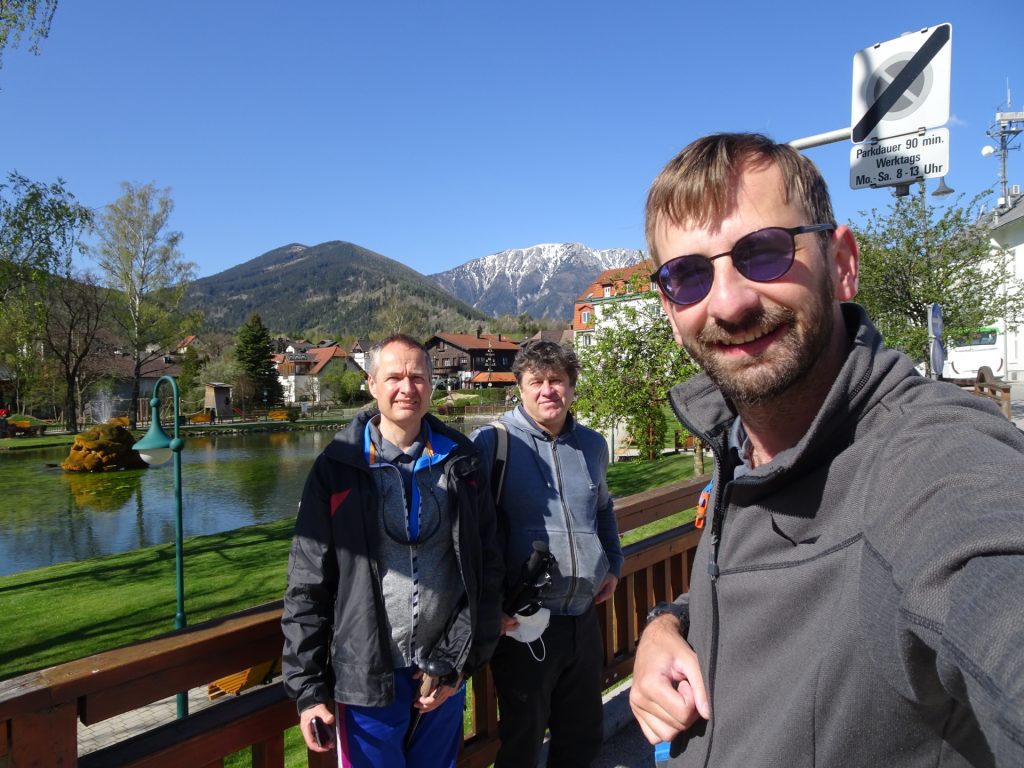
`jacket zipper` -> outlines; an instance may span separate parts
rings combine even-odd
[[[713,481],[715,486],[714,518],[709,533],[711,537],[711,553],[707,568],[711,583],[712,623],[711,647],[708,658],[706,688],[709,699],[713,703],[720,631],[720,617],[717,584],[720,573],[718,562],[722,529],[726,504],[724,486],[722,479],[723,451],[727,449],[727,437],[720,437],[725,447],[720,449],[717,441],[712,439],[702,431],[696,430],[680,411],[670,396],[670,404],[677,417],[692,433],[711,448],[715,460]],[[714,720],[708,722],[704,768],[709,767],[714,734]]]
[[[713,702],[719,645],[720,617],[717,584],[720,571],[718,561],[722,527],[725,515],[725,496],[724,485],[721,481],[721,464],[719,455],[713,446],[712,450],[715,454],[715,472],[719,477],[715,494],[714,520],[711,529],[711,556],[707,567],[711,582],[712,622],[712,630],[711,647],[709,651],[707,690],[709,700]],[[708,725],[705,759],[704,764],[705,768],[709,766],[714,735],[714,724],[712,720]]]
[[[460,501],[457,497],[462,488],[462,482],[455,483],[455,465],[460,462],[465,461],[465,457],[457,456],[454,460],[450,461],[444,472],[446,484],[445,490],[449,508],[448,512],[451,521],[453,546],[458,567],[460,577],[467,600],[467,611],[471,619],[471,630],[467,635],[457,658],[457,665],[459,669],[463,669],[468,658],[475,629],[475,617],[472,609],[473,599],[466,581],[464,565],[462,557],[461,536],[461,522],[457,511],[461,506]]]
[[[575,549],[573,545],[574,533],[571,515],[565,503],[559,462],[556,449],[557,441],[550,440],[558,493],[566,524],[568,539],[571,567],[570,588],[564,603],[564,609],[567,613],[570,606],[576,590],[578,574],[578,563]]]

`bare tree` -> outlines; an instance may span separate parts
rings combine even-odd
[[[144,365],[160,356],[197,321],[194,317],[181,318],[179,311],[188,283],[195,275],[195,265],[185,260],[178,248],[183,234],[166,229],[174,206],[169,189],[158,190],[153,182],[142,186],[122,182],[123,194],[100,215],[98,222],[100,244],[95,254],[107,285],[119,292],[112,304],[114,318],[123,333],[133,359],[132,407],[130,411],[130,427],[136,428],[141,373]]]

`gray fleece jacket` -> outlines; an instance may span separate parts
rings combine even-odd
[[[608,448],[602,436],[578,423],[570,414],[561,433],[553,440],[519,407],[499,419],[508,427],[508,456],[502,495],[497,501],[499,544],[505,553],[506,594],[514,589],[524,564],[533,551],[532,543],[537,540],[546,542],[557,563],[550,588],[545,591],[542,604],[555,615],[581,615],[592,603],[597,590],[607,573],[620,574],[623,561],[613,503],[607,487]],[[481,467],[490,480],[495,452],[495,427],[488,426],[476,431],[471,438],[485,459]]]
[[[699,656],[711,699],[712,716],[674,741],[672,766],[809,768],[813,766],[876,767],[1024,766],[1024,437],[990,402],[918,375],[907,357],[887,348],[859,306],[842,307],[851,343],[846,363],[806,436],[770,463],[734,480],[726,438],[735,413],[704,375],[673,388],[670,399],[682,423],[712,446],[716,457],[711,509],[694,565],[689,596],[689,641]]]

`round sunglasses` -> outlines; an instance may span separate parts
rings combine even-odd
[[[835,230],[835,224],[815,224],[788,228],[782,227],[768,227],[751,232],[738,240],[730,251],[709,257],[698,254],[689,254],[670,259],[651,275],[651,279],[655,282],[668,300],[675,304],[685,306],[699,302],[710,292],[714,273],[713,261],[729,255],[735,268],[744,278],[757,282],[769,282],[785,275],[793,264],[796,250],[795,235]]]

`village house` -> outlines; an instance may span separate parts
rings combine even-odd
[[[511,368],[515,356],[520,348],[519,344],[501,335],[486,334],[478,327],[476,335],[445,333],[435,334],[424,344],[432,360],[435,387],[465,388],[484,386],[509,386],[515,383]]]
[[[571,327],[574,342],[577,347],[587,346],[592,343],[593,337],[603,306],[613,302],[636,299],[657,289],[650,277],[654,268],[651,258],[631,266],[614,268],[602,271],[574,302],[573,319]]]
[[[374,343],[368,339],[363,338],[355,340],[348,352],[349,356],[362,371],[366,372],[366,354]]]
[[[285,404],[306,402],[319,403],[330,395],[322,385],[321,379],[326,373],[336,370],[362,371],[343,349],[333,342],[321,342],[322,346],[313,346],[303,340],[290,343],[284,353],[274,354],[273,359],[282,386]]]

